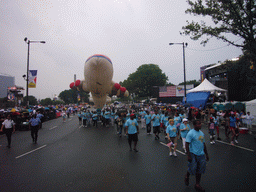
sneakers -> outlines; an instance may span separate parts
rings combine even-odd
[[[238,144],[238,141],[236,139],[235,142],[236,143]]]
[[[172,156],[173,155],[171,151],[169,154],[169,156]]]
[[[215,144],[215,141],[213,139],[212,143]]]
[[[210,143],[211,144],[213,144],[212,140]]]
[[[232,140],[230,144],[233,145],[234,145],[234,142]]]
[[[196,185],[193,187],[197,190],[195,191],[201,192],[205,192],[205,191],[200,185]]]
[[[176,158],[177,156],[176,152],[173,152],[173,154]]]

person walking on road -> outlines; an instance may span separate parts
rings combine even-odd
[[[35,143],[36,145],[38,136],[38,131],[41,120],[37,117],[35,116],[37,115],[33,115],[31,119],[29,121],[29,128],[31,131],[31,136],[34,144]]]
[[[8,143],[7,147],[10,148],[11,146],[11,137],[13,132],[14,134],[15,130],[15,124],[13,120],[12,120],[10,115],[11,114],[7,115],[7,120],[6,118],[2,124],[0,132],[3,132],[3,129],[5,133],[7,138]]]
[[[205,143],[205,138],[204,133],[200,130],[201,128],[201,121],[196,119],[193,123],[194,127],[194,129],[190,130],[187,135],[186,140],[186,147],[188,162],[188,170],[185,176],[185,185],[188,186],[189,184],[189,177],[190,175],[194,175],[196,176],[196,180],[195,189],[200,192],[204,192],[205,190],[200,186],[201,175],[205,173],[206,165],[206,161],[209,161],[209,158],[207,150]]]
[[[126,134],[128,134],[128,141],[130,148],[130,152],[132,149],[132,141],[134,142],[134,146],[133,150],[136,152],[138,152],[137,148],[136,148],[138,140],[139,129],[137,120],[135,119],[133,118],[135,118],[135,114],[131,114],[130,117],[131,118],[126,121]]]
[[[151,133],[151,115],[149,111],[146,111],[147,115],[144,116],[146,117],[144,117],[146,121],[146,125],[147,133],[149,136]]]
[[[152,115],[151,120],[153,123],[153,132],[155,135],[155,140],[159,140],[159,135],[161,131],[160,130],[160,122],[161,118],[160,115],[159,115],[157,110],[154,111],[156,112]]]
[[[169,146],[169,151],[170,149],[169,156],[175,155],[174,156],[176,157],[177,156],[176,152],[177,144],[177,128],[174,124],[174,120],[172,119],[169,120],[169,124],[166,129],[166,130],[168,141],[173,143],[174,145],[173,154],[172,151],[172,145]]]
[[[183,146],[183,150],[184,148],[185,153],[187,153],[185,144],[186,142],[186,138],[187,134],[191,129],[189,124],[188,123],[188,119],[184,118],[183,121],[183,122],[180,126],[180,132],[182,140]]]

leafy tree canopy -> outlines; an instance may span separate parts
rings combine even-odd
[[[251,53],[256,54],[256,34],[255,36],[256,28],[256,4],[255,0],[192,0],[187,1],[190,6],[190,8],[186,10],[186,13],[192,14],[196,16],[207,16],[211,17],[214,26],[208,25],[204,21],[198,22],[191,22],[187,21],[187,25],[182,27],[183,31],[181,34],[190,35],[192,40],[197,40],[204,36],[208,36],[208,38],[202,39],[201,44],[205,45],[209,41],[210,37],[215,37],[235,46],[243,48],[243,50],[248,51]],[[227,34],[232,34],[243,39],[243,43],[239,44],[231,39]]]
[[[122,82],[120,82],[121,85],[125,87],[129,90],[130,93],[134,93],[140,97],[151,96],[153,95],[154,86],[163,86],[167,84],[168,77],[162,71],[157,64],[143,64],[133,73],[129,75],[127,79]]]
[[[37,105],[38,103],[36,97],[32,96],[28,96],[29,105]],[[26,95],[23,99],[23,102],[21,104],[22,106],[26,106],[27,105],[26,100],[27,102],[27,97]]]
[[[65,103],[66,104],[76,103],[80,102],[84,101],[82,102],[87,102],[89,101],[88,97],[89,99],[89,94],[85,92],[82,91],[80,92],[77,91],[72,89],[68,89],[70,90],[65,90],[60,93],[59,96]],[[80,94],[80,101],[78,99],[78,94]]]

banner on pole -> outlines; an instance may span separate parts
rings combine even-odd
[[[36,88],[37,74],[37,70],[29,70],[28,79],[28,88]]]

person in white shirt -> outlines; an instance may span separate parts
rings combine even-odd
[[[13,132],[14,134],[15,130],[15,124],[13,120],[12,120],[10,115],[7,115],[7,118],[2,124],[0,132],[3,132],[3,128],[5,128],[4,131],[7,137],[8,144],[7,147],[10,148],[11,146],[11,137]]]
[[[252,133],[252,119],[253,121],[254,117],[250,115],[250,112],[247,112],[246,119],[247,123],[247,127],[249,131],[249,133]]]

